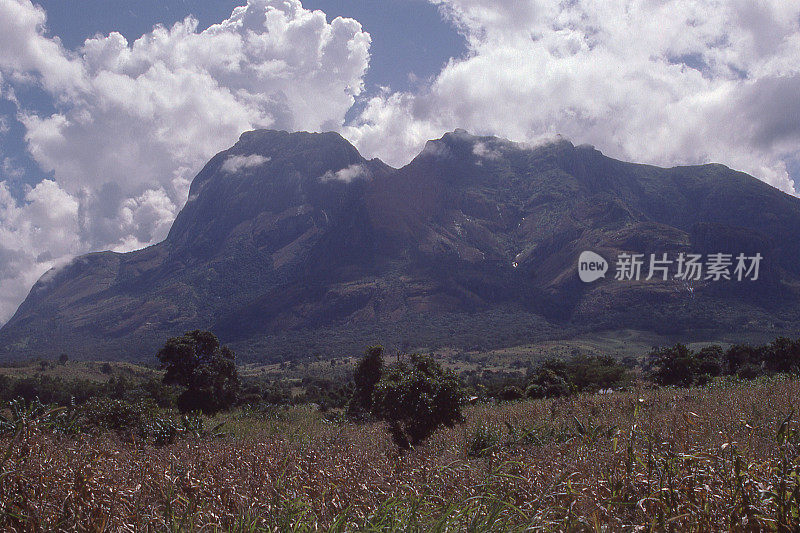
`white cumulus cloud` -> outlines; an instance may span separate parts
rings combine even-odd
[[[492,160],[500,159],[503,155],[503,151],[498,147],[488,146],[486,142],[478,141],[474,143],[472,152],[476,156],[480,158]]]
[[[236,173],[244,169],[249,169],[258,167],[270,161],[270,157],[266,157],[256,154],[246,155],[248,156],[238,155],[228,157],[222,164],[221,168],[224,172],[231,173]]]
[[[336,172],[328,171],[318,179],[323,182],[334,181],[338,181],[348,183],[358,179],[367,179],[369,176],[366,168],[359,164],[354,164],[337,171]]]
[[[51,180],[44,180],[34,187],[29,189],[21,203],[13,198],[5,182],[0,182],[0,321],[7,320],[39,276],[50,268],[85,249],[79,238],[79,203]]]

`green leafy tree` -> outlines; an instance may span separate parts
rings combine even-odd
[[[409,363],[402,361],[384,368],[380,379],[375,386],[372,398],[372,414],[388,423],[394,441],[402,450],[417,445],[433,433],[440,426],[451,426],[463,420],[461,412],[464,396],[462,388],[455,374],[444,369],[430,357],[417,354],[412,354]]]
[[[723,366],[724,353],[723,349],[718,345],[711,345],[703,348],[694,354],[695,362],[693,368],[695,375],[695,383],[700,384],[704,384],[710,381],[714,377],[720,376],[723,371],[722,364]]]
[[[238,395],[240,383],[235,363],[235,354],[228,348],[220,345],[219,340],[212,332],[196,330],[182,336],[169,339],[157,355],[162,369],[167,370],[163,380],[165,384],[182,386],[187,389],[178,397],[177,403],[180,410],[184,412],[200,410],[209,415],[228,408],[234,404]]]
[[[352,416],[363,416],[371,411],[373,400],[373,393],[376,385],[381,378],[382,371],[384,366],[383,359],[383,347],[378,345],[367,348],[364,356],[357,365],[354,371],[354,375],[355,389],[352,397],[348,405],[348,413]]]
[[[660,385],[689,386],[695,381],[696,362],[693,351],[683,344],[677,344],[671,347],[660,348],[651,352],[649,367],[651,380]]]
[[[566,377],[566,371],[561,371],[557,366],[546,363],[538,368],[532,376],[530,383],[525,392],[526,397],[534,399],[539,398],[547,398],[563,396],[570,394],[570,386]]]
[[[568,381],[577,391],[593,391],[618,386],[625,380],[627,369],[610,356],[588,356],[576,355],[566,365]]]
[[[732,345],[725,353],[724,358],[725,370],[727,374],[737,374],[743,377],[754,377],[761,374],[761,366],[763,362],[765,348],[762,346],[754,346],[743,344]]]
[[[772,372],[800,374],[800,339],[794,340],[784,337],[779,337],[766,347],[764,351],[766,367]]]

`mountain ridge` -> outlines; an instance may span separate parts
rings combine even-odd
[[[531,148],[495,137],[479,137],[458,129],[430,142],[410,163],[396,170],[377,159],[368,160],[337,133],[294,133],[258,130],[244,133],[234,146],[212,157],[192,182],[188,200],[163,242],[130,253],[99,252],[82,256],[63,268],[44,275],[0,333],[0,354],[10,357],[45,355],[71,349],[78,358],[102,351],[114,358],[141,359],[168,337],[188,329],[211,328],[251,359],[290,358],[312,351],[328,354],[386,339],[425,349],[448,342],[448,335],[482,319],[498,332],[484,331],[488,347],[598,328],[659,327],[680,332],[707,325],[712,329],[748,327],[756,331],[794,327],[800,269],[800,201],[746,174],[716,164],[663,168],[614,160],[589,146],[576,146],[563,139]],[[700,283],[689,294],[673,283],[616,283],[608,279],[588,286],[577,279],[576,259],[581,250],[594,250],[610,258],[622,250],[643,253],[703,251],[762,251],[766,257],[762,282],[748,285]],[[493,314],[505,316],[509,326],[495,323]]]

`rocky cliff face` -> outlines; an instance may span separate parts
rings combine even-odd
[[[48,356],[67,351],[81,358],[149,358],[166,337],[188,329],[211,328],[248,358],[271,359],[358,349],[371,342],[392,340],[414,346],[496,346],[593,328],[645,328],[678,333],[690,329],[749,329],[762,332],[794,326],[800,273],[800,201],[746,175],[716,164],[665,169],[616,161],[591,148],[562,141],[530,148],[493,137],[476,137],[459,130],[427,144],[422,153],[401,170],[364,158],[340,135],[257,131],[244,133],[236,145],[212,158],[192,183],[189,199],[164,242],[126,255],[103,251],[78,258],[65,268],[45,274],[11,320],[0,331],[0,348],[5,356]],[[577,279],[577,258],[582,250],[595,250],[611,261],[620,253],[760,253],[765,257],[759,282],[614,281],[613,275],[589,285]]]

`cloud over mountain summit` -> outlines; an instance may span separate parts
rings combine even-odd
[[[578,142],[592,143],[609,156],[667,166],[716,161],[749,173],[787,192],[795,192],[795,186],[787,171],[786,161],[800,157],[800,62],[800,2],[777,0],[750,2],[740,0],[599,1],[528,0],[520,2],[498,2],[487,0],[432,0],[463,34],[469,47],[465,57],[452,59],[423,91],[386,93],[372,96],[358,123],[344,129],[365,155],[379,155],[392,164],[402,163],[422,148],[425,140],[457,128],[529,142],[559,134]]]

